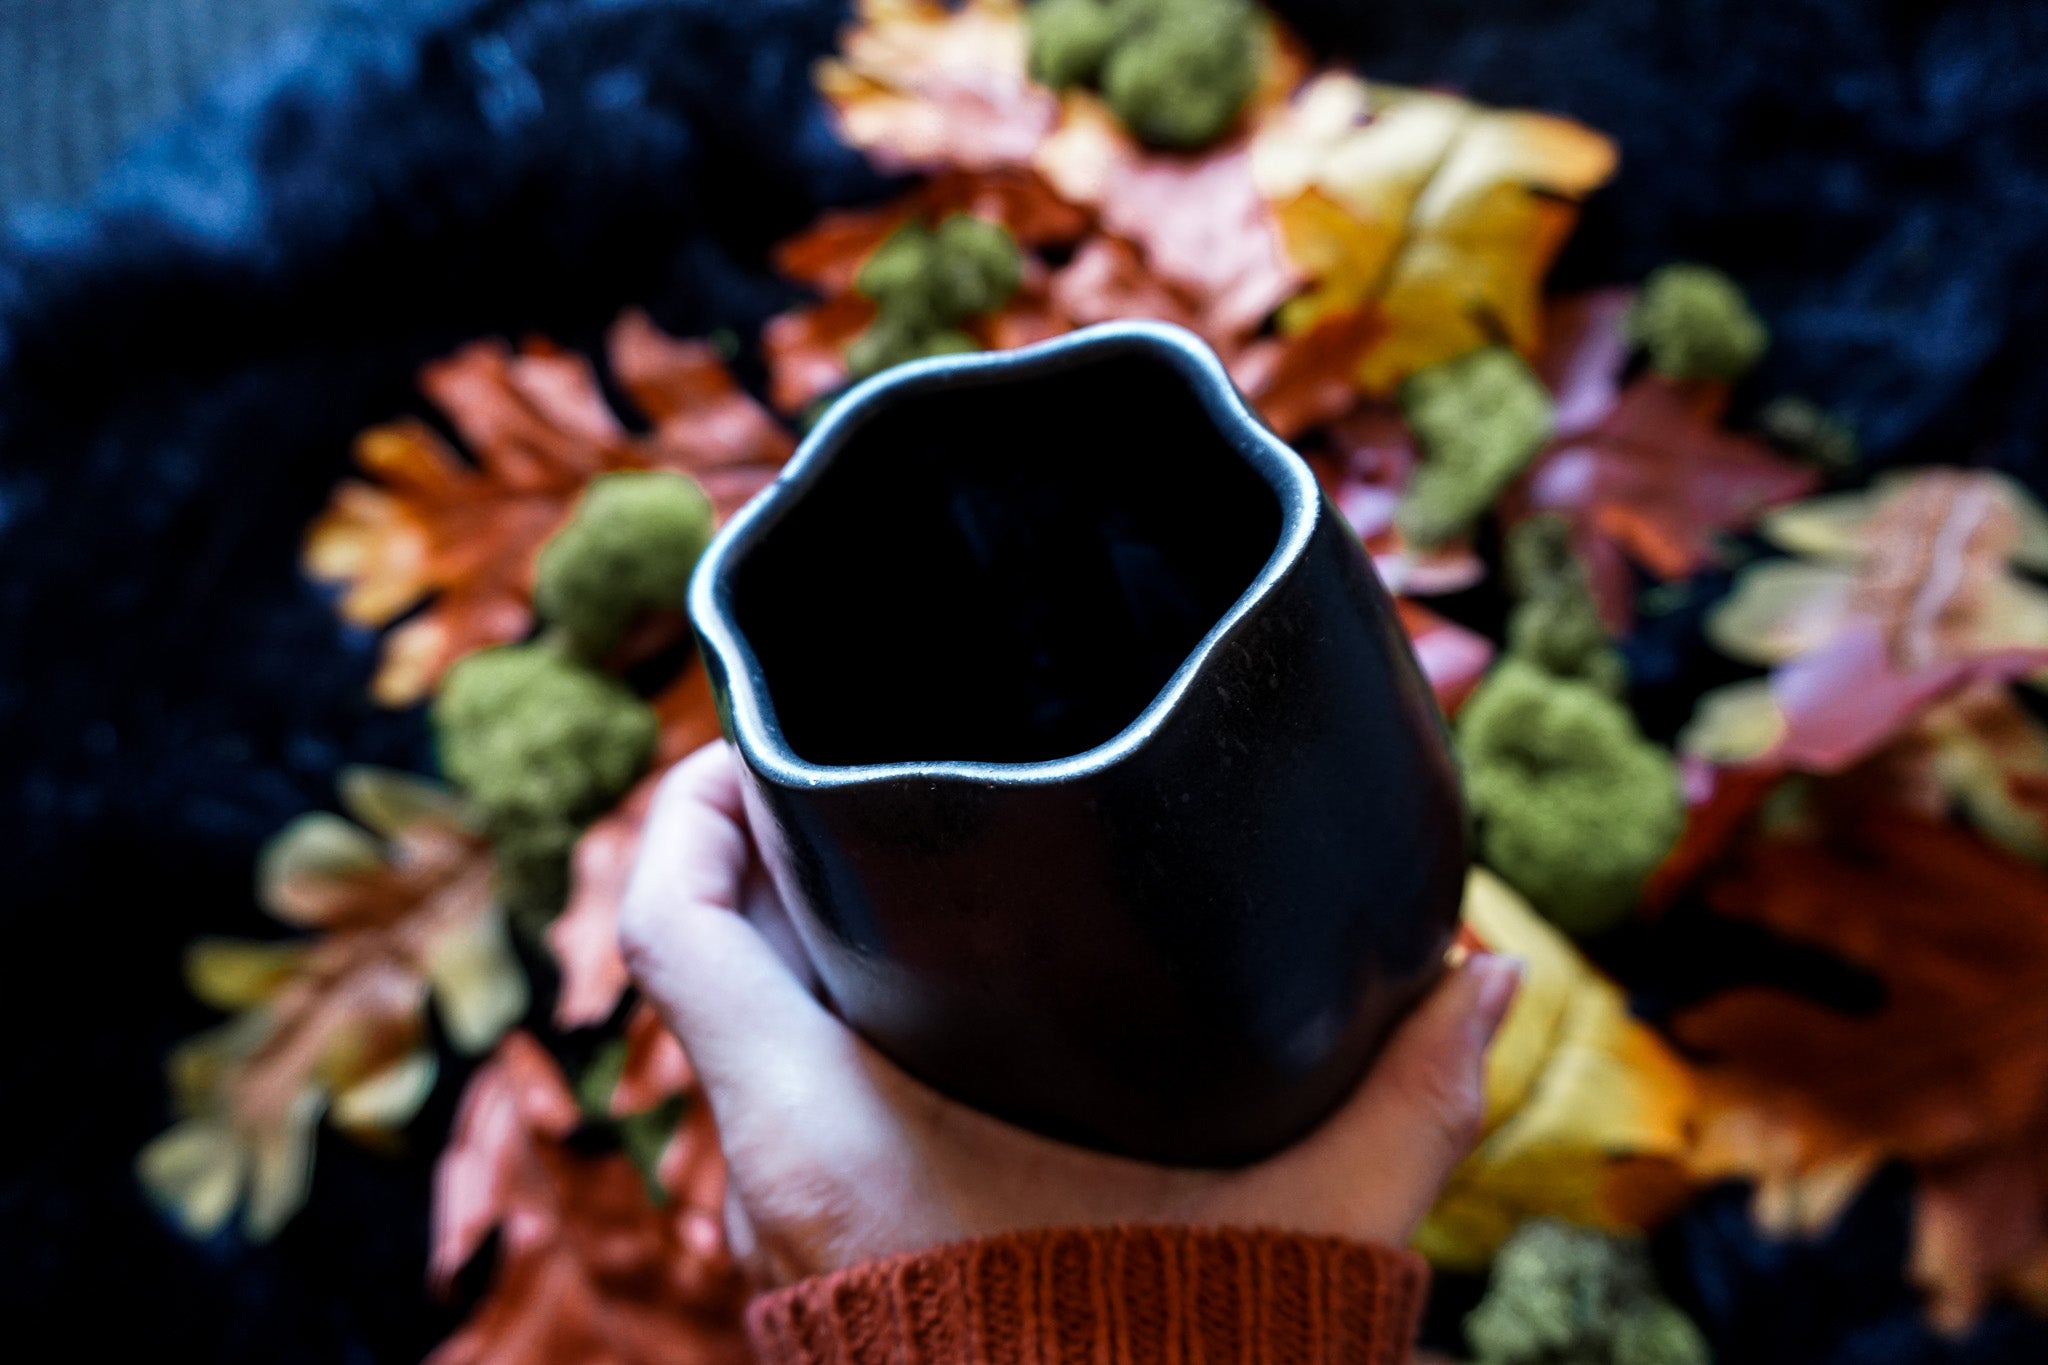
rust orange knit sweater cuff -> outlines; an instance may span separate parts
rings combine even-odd
[[[1325,1238],[1260,1231],[1139,1226],[1011,1234],[855,1266],[761,1297],[749,1309],[749,1327],[757,1352],[766,1365],[969,1365],[1164,1365],[1259,1362],[1275,1365],[1399,1365],[1409,1359],[1427,1279],[1426,1265],[1413,1253]]]

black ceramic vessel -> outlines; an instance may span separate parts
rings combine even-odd
[[[1298,456],[1256,421],[1207,347],[1179,328],[1134,322],[1094,328],[1023,350],[920,361],[867,382],[831,409],[772,488],[729,523],[701,562],[689,600],[727,732],[745,761],[754,832],[829,1004],[902,1066],[953,1096],[1049,1134],[1158,1161],[1226,1166],[1272,1152],[1316,1123],[1351,1089],[1391,1026],[1431,983],[1453,930],[1465,863],[1463,817],[1437,711],[1390,603],[1360,545]]]

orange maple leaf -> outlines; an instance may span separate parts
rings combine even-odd
[[[749,1357],[739,1321],[745,1288],[717,1232],[717,1208],[687,1197],[659,1207],[632,1161],[619,1152],[593,1156],[573,1150],[567,1140],[581,1123],[581,1113],[553,1059],[528,1034],[514,1033],[473,1077],[456,1120],[454,1135],[436,1170],[430,1273],[444,1287],[496,1229],[500,1250],[490,1289],[473,1317],[429,1357],[430,1365],[539,1365],[562,1360],[606,1360],[628,1365],[681,1361],[693,1365],[741,1365]]]
[[[499,341],[479,341],[421,370],[421,390],[442,410],[475,459],[466,460],[421,421],[407,420],[369,430],[358,439],[357,460],[368,479],[345,481],[308,532],[303,560],[312,577],[346,584],[341,614],[360,625],[383,626],[420,607],[387,635],[372,693],[384,705],[410,705],[428,694],[451,665],[468,652],[521,638],[531,629],[534,556],[566,519],[578,494],[591,479],[610,470],[659,467],[698,476],[725,514],[772,476],[791,449],[790,438],[735,385],[709,346],[667,339],[641,314],[627,313],[610,336],[614,372],[656,423],[651,436],[630,434],[610,410],[587,362],[536,342],[516,353]]]
[[[1756,1180],[1760,1221],[1781,1232],[1827,1223],[1880,1160],[1902,1157],[1924,1173],[1913,1263],[1940,1324],[1964,1326],[1995,1291],[2039,1294],[2048,1257],[2048,1200],[2038,1176],[2048,1161],[2048,876],[1959,826],[1890,807],[1879,782],[1860,773],[1817,783],[1809,818],[1790,826],[1753,821],[1698,889],[1712,909],[1834,954],[1882,983],[1883,1000],[1873,1011],[1849,1012],[1781,989],[1739,986],[1683,1011],[1672,1021],[1675,1035],[1703,1058],[1708,1101],[1694,1163],[1702,1175]]]
[[[314,1130],[323,1112],[336,1126],[365,1136],[395,1130],[411,1117],[432,1087],[437,1061],[424,1036],[425,1008],[432,997],[452,1041],[467,1050],[482,1051],[525,1011],[528,990],[492,896],[488,848],[462,821],[452,794],[404,775],[358,768],[342,775],[342,802],[368,829],[328,814],[305,815],[274,838],[262,861],[259,892],[268,911],[288,924],[319,931],[313,939],[270,942],[201,939],[188,954],[187,973],[196,994],[211,1005],[240,1011],[231,1022],[180,1047],[168,1064],[182,1121],[145,1148],[137,1163],[144,1184],[195,1235],[222,1226],[239,1204],[248,1233],[260,1239],[275,1233],[303,1203],[310,1180]]]

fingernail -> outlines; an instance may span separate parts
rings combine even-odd
[[[1503,1024],[1526,972],[1526,961],[1516,956],[1481,951],[1473,954],[1468,960],[1464,969],[1474,979],[1474,997],[1469,1021],[1481,1050],[1489,1045]]]

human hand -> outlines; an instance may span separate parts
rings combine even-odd
[[[757,1279],[770,1288],[879,1257],[1028,1228],[1136,1223],[1258,1227],[1402,1247],[1476,1137],[1483,1108],[1483,1055],[1520,982],[1514,960],[1477,953],[1451,972],[1398,1029],[1358,1089],[1333,1116],[1296,1145],[1251,1167],[1229,1171],[1169,1168],[1077,1148],[1030,1133],[941,1096],[885,1059],[818,1003],[749,920],[780,909],[746,828],[737,759],[723,742],[697,752],[663,779],[622,912],[621,938],[632,973],[682,1041],[704,1087],[728,1161],[727,1226],[734,1253]]]

